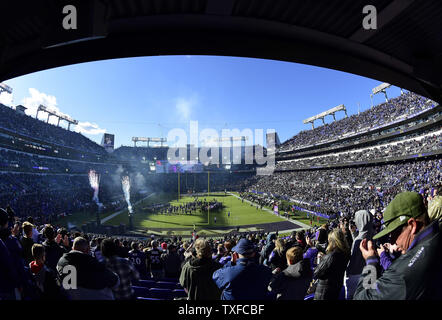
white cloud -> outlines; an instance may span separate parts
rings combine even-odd
[[[2,92],[1,94],[0,92],[0,103],[6,106],[11,106],[12,104],[13,99],[13,95],[6,92]]]
[[[193,96],[189,98],[185,97],[180,97],[175,99],[175,108],[178,116],[183,120],[188,120],[190,119],[190,115],[194,106],[196,105],[197,101],[196,97],[194,96]]]
[[[57,106],[56,97],[54,96],[43,93],[34,88],[29,88],[30,97],[27,97],[22,100],[22,104],[27,108],[26,113],[28,115],[35,117],[37,110],[40,105],[43,105],[52,110],[57,112],[61,112]],[[47,118],[47,113],[43,112],[39,112],[39,119],[46,120]],[[50,117],[49,122],[53,124],[57,124],[58,120],[56,117]]]
[[[102,134],[106,132],[106,129],[104,129],[100,128],[98,124],[94,123],[86,122],[79,122],[78,125],[75,126],[74,131],[85,134],[96,135]]]

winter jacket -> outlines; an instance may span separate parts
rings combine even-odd
[[[45,264],[52,270],[56,270],[57,264],[60,259],[66,251],[65,249],[54,241],[49,241],[47,240],[43,242],[44,249],[45,247],[46,260]]]
[[[161,257],[162,261],[163,261],[164,267],[165,277],[170,278],[177,278],[180,276],[181,268],[181,262],[180,258],[176,252],[170,252],[170,251],[167,253],[163,253]]]
[[[358,235],[355,239],[351,248],[351,256],[350,261],[346,270],[347,275],[360,275],[365,265],[365,261],[359,248],[361,241],[365,238],[371,240],[374,232],[373,228],[372,217],[368,211],[364,210],[360,210],[355,213],[355,218],[354,218],[356,226],[359,231]]]
[[[4,243],[0,238],[0,296],[1,298],[4,294],[8,294],[12,295],[15,287],[16,289],[19,285],[19,280],[16,269],[15,269],[11,258],[8,249]]]
[[[277,295],[277,300],[303,300],[309,287],[310,283],[312,279],[312,272],[310,267],[310,263],[308,259],[304,259],[293,265],[290,265],[284,270],[280,273],[276,275],[269,285],[269,290]]]
[[[111,289],[119,284],[119,276],[107,268],[106,268],[104,264],[99,262],[92,256],[72,249],[69,253],[65,253],[59,261],[57,265],[57,271],[62,283],[64,278],[70,274],[68,273],[64,273],[64,267],[69,266],[75,267],[77,278],[77,287],[85,290],[78,291],[74,289],[68,290],[73,299],[106,299],[109,294],[113,297]]]
[[[237,260],[235,265],[227,265],[220,269],[214,272],[213,277],[218,287],[223,290],[221,298],[223,300],[264,300],[268,299],[267,290],[268,285],[272,276],[271,269],[265,266],[255,263],[255,261],[244,258]]]
[[[377,257],[369,257],[367,260],[367,265],[364,269],[353,299],[356,300],[442,300],[442,257],[441,253],[442,247],[442,242],[441,231],[438,222],[434,221],[428,226],[417,234],[406,253],[394,260],[388,268],[381,276],[379,271],[379,261]],[[376,280],[372,287],[367,287],[364,283],[364,278],[373,277],[374,274]],[[377,269],[376,273],[372,272]]]
[[[278,251],[274,250],[273,250],[270,255],[268,259],[268,262],[272,271],[276,269],[276,268],[280,268],[282,270],[286,268],[287,266],[286,257],[284,253],[283,252],[279,253]]]
[[[334,251],[324,256],[321,261],[316,268],[314,273],[314,277],[319,279],[318,284],[316,288],[314,300],[337,300],[339,296],[340,291],[343,285],[344,274],[349,258],[347,255],[339,250],[334,250]]]
[[[189,300],[219,300],[221,296],[221,290],[216,285],[212,278],[213,273],[223,266],[209,258],[197,259],[199,258],[190,258],[184,265],[181,272],[179,282],[187,291]]]
[[[310,267],[313,273],[317,265],[316,261],[318,252],[318,249],[315,247],[309,247],[303,255],[304,260],[305,259],[309,259],[310,265]]]

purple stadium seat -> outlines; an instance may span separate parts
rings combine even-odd
[[[157,281],[153,287],[158,288],[169,289],[174,290],[172,289],[177,289],[177,283],[175,282]]]
[[[172,291],[172,295],[174,298],[187,297],[187,295],[184,289],[176,289]]]
[[[310,294],[304,297],[304,300],[313,300],[314,299],[314,295],[316,294],[312,293],[314,294]]]
[[[136,286],[132,286],[132,288],[136,297],[149,297],[150,295],[150,293],[149,288],[142,287]]]
[[[153,298],[168,300],[171,300],[173,296],[172,295],[172,291],[171,289],[157,288],[152,288],[150,289],[149,290],[149,296]]]
[[[161,299],[154,298],[144,297],[137,297],[137,300],[163,300]]]
[[[137,282],[137,286],[141,287],[148,288],[156,287],[156,282],[153,280],[140,280]]]

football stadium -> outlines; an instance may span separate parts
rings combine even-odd
[[[381,27],[372,34],[364,29],[365,1],[332,2],[272,1],[187,1],[111,0],[69,3],[50,1],[50,9],[10,2],[10,13],[0,12],[0,237],[0,300],[244,300],[259,301],[290,300],[442,300],[442,271],[440,224],[442,204],[442,91],[441,73],[442,38],[434,32],[442,28],[439,2],[372,0]],[[305,94],[301,75],[278,79],[279,71],[297,63],[325,68],[335,78],[328,89],[316,78],[317,88]],[[181,85],[173,82],[181,71],[190,79],[202,73],[201,93],[216,92],[209,99],[193,96],[187,100],[160,100]],[[79,29],[67,34],[51,15],[62,18],[77,12],[90,12],[90,16],[78,18]],[[247,93],[241,96],[222,83],[210,85],[210,78],[223,75]],[[98,106],[87,102],[90,87],[108,97]],[[250,88],[241,82],[241,64],[255,67],[250,75]],[[170,84],[163,92],[152,84],[167,76]],[[219,62],[218,76],[204,70]],[[200,64],[198,71],[181,67],[187,63]],[[176,56],[183,60],[162,60],[152,56]],[[147,113],[129,106],[134,103],[151,110]],[[236,98],[240,101],[236,107],[222,107]],[[239,114],[246,104],[259,106]],[[312,68],[307,70],[319,78],[321,70]],[[276,98],[280,86],[288,96]],[[269,96],[261,98],[259,90],[269,90]],[[185,129],[177,128],[173,121],[187,124]],[[103,72],[102,80],[95,79],[98,68]],[[75,70],[90,70],[79,78]],[[57,92],[58,101],[44,92]],[[123,112],[132,118],[124,123]],[[142,82],[152,76],[152,83]]]

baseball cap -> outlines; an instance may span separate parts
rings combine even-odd
[[[232,251],[240,254],[244,254],[251,253],[254,251],[255,247],[254,243],[247,239],[243,238],[237,244],[237,245],[232,248]]]
[[[414,192],[403,192],[396,195],[394,199],[390,202],[385,211],[383,215],[384,225],[384,229],[373,237],[373,239],[378,239],[390,233],[395,230],[402,225],[406,224],[409,218],[415,218],[419,216],[426,211],[422,196],[418,193]]]

